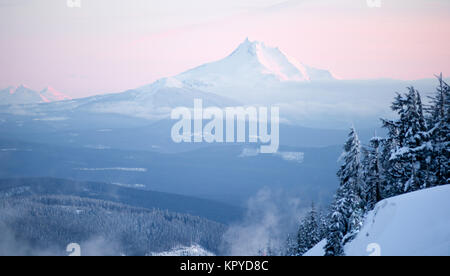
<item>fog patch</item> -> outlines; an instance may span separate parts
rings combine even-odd
[[[247,202],[247,212],[243,221],[230,227],[224,235],[224,248],[225,254],[239,256],[278,255],[282,254],[288,234],[293,232],[297,226],[299,218],[306,212],[300,207],[301,202],[298,198],[294,198],[281,191],[275,191],[265,188],[259,192]]]

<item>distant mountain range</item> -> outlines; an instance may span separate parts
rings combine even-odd
[[[329,71],[312,67],[298,61],[278,48],[268,46],[264,43],[245,39],[231,54],[220,60],[202,65],[177,75],[160,79],[148,85],[114,94],[107,94],[72,100],[67,96],[50,88],[37,92],[24,86],[13,87],[0,91],[1,113],[20,115],[56,117],[79,117],[88,114],[97,115],[101,114],[118,115],[154,121],[168,119],[172,108],[181,106],[192,107],[194,99],[203,99],[204,106],[216,106],[220,107],[248,105],[278,105],[283,122],[315,128],[341,129],[352,124],[360,124],[372,128],[378,125],[378,118],[391,115],[388,107],[396,92],[404,91],[405,87],[413,85],[422,92],[423,98],[436,87],[436,80],[431,79],[412,81],[384,80],[339,80]]]
[[[212,105],[221,107],[245,103],[249,103],[245,96],[241,91],[249,88],[254,89],[255,85],[268,88],[284,83],[308,83],[312,81],[330,81],[335,79],[329,71],[314,68],[306,65],[287,55],[278,48],[269,47],[265,43],[257,41],[250,42],[247,38],[227,57],[218,61],[202,65],[173,77],[164,78],[145,86],[120,93],[98,96],[74,100],[78,103],[89,103],[83,107],[92,111],[104,113],[115,113],[139,116],[152,119],[159,118],[161,114],[167,115],[167,109],[192,103],[194,98],[202,98],[206,106]],[[49,87],[38,93],[23,85],[16,88],[12,87],[0,91],[0,104],[6,105],[11,104],[26,104],[45,103],[66,100],[71,98]],[[70,109],[78,104],[63,106]],[[226,89],[225,93],[220,91]]]
[[[135,96],[137,100],[144,100],[144,104],[158,106],[171,103],[172,99],[191,97],[189,96],[206,97],[199,91],[208,91],[213,88],[223,87],[252,86],[256,83],[268,85],[280,82],[304,82],[330,80],[335,79],[329,71],[311,67],[300,62],[284,53],[278,48],[269,47],[265,43],[257,41],[250,42],[247,38],[231,55],[221,60],[203,65],[187,71],[177,76],[161,79],[149,85],[136,89],[145,93],[137,95],[130,90],[125,93]],[[45,103],[72,99],[70,97],[50,87],[38,92],[23,85],[16,87],[9,87],[0,91],[0,105]],[[157,101],[162,98],[161,93],[174,96],[168,99],[168,103]],[[155,100],[149,103],[149,98]],[[210,94],[207,98],[213,97]]]
[[[26,104],[47,103],[66,100],[70,100],[70,97],[58,91],[51,87],[48,87],[39,92],[31,89],[24,85],[21,85],[17,87],[9,87],[0,91],[0,105],[7,105]]]

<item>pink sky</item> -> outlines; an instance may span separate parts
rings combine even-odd
[[[309,1],[293,0],[277,5],[281,0],[267,0],[260,2],[245,0],[211,4],[214,0],[196,0],[192,2],[193,8],[180,0],[166,0],[167,6],[157,0],[149,0],[153,6],[149,6],[140,0],[120,1],[84,0],[80,9],[71,9],[64,6],[64,1],[48,1],[27,0],[15,2],[4,0],[0,4],[0,88],[23,83],[36,90],[40,90],[49,85],[73,97],[121,91],[150,83],[159,78],[176,74],[196,66],[225,57],[233,51],[246,37],[279,47],[285,52],[308,65],[329,70],[342,79],[364,79],[381,78],[412,79],[429,78],[442,71],[446,76],[450,76],[450,0],[407,0],[383,1],[381,8],[369,8],[364,0],[344,0],[340,1],[322,0]],[[184,6],[180,9],[174,9],[177,3]]]

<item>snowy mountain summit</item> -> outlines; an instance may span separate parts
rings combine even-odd
[[[48,87],[44,89],[39,93],[41,97],[44,102],[50,102],[67,100],[71,100],[72,99],[68,96],[58,91],[52,87],[48,86],[50,87]]]
[[[230,55],[221,60],[205,64],[187,71],[176,76],[158,81],[150,86],[152,87],[156,86],[160,87],[162,83],[170,87],[176,86],[178,88],[182,86],[207,91],[215,92],[216,88],[245,87],[250,87],[275,84],[282,82],[302,82],[331,80],[335,79],[329,71],[314,68],[301,63],[278,48],[271,47],[262,42],[256,41],[251,41],[247,38],[244,42],[239,45]]]

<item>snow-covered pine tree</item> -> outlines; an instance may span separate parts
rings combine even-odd
[[[344,255],[343,247],[347,242],[351,241],[358,232],[362,224],[364,214],[363,185],[361,174],[362,170],[361,157],[361,145],[356,130],[352,127],[347,141],[344,147],[344,151],[341,157],[343,162],[337,174],[340,180],[340,186],[336,194],[333,206],[332,211],[325,249],[326,255]]]
[[[364,213],[364,209],[365,203],[363,198],[364,192],[364,186],[361,175],[362,171],[361,154],[361,144],[355,129],[351,128],[346,144],[344,146],[344,151],[341,157],[343,162],[337,174],[340,180],[340,186],[345,193],[344,195],[348,200],[349,206],[348,204],[347,228],[344,237],[344,244],[352,239],[360,229]]]
[[[349,201],[346,195],[345,187],[340,187],[336,193],[334,202],[332,208],[332,212],[330,216],[330,220],[327,233],[327,242],[324,248],[325,256],[345,256],[343,239],[346,234],[346,231],[348,227],[348,218],[347,220],[349,210],[348,205],[349,205]]]
[[[285,255],[288,256],[299,256],[298,253],[298,247],[297,240],[290,234],[289,234],[286,240],[285,251]]]
[[[313,202],[311,208],[307,214],[301,221],[297,235],[297,254],[294,255],[300,256],[307,252],[310,249],[320,242],[323,236],[321,236],[322,232],[319,215]]]
[[[430,129],[428,133],[433,150],[430,159],[430,169],[432,173],[430,180],[432,186],[449,184],[450,180],[450,171],[449,167],[450,151],[450,86],[445,82],[443,82],[442,74],[438,76],[439,84],[435,95],[431,99],[431,105],[428,110],[429,118],[428,122],[429,122]]]
[[[397,94],[392,106],[392,110],[398,113],[399,119],[395,121],[384,120],[383,125],[388,131],[388,139],[394,147],[392,150],[387,167],[390,178],[391,184],[396,187],[392,190],[397,190],[401,193],[414,191],[429,186],[427,179],[429,168],[429,158],[431,147],[427,140],[427,126],[425,120],[420,94],[413,87],[409,87],[409,92],[404,95]]]
[[[383,184],[381,188],[381,198],[387,198],[395,196],[401,194],[401,186],[396,182],[395,171],[392,167],[391,155],[394,152],[398,145],[397,140],[398,132],[394,122],[382,119],[382,121],[384,128],[388,129],[388,136],[382,140],[381,149],[380,162],[383,173],[382,175],[382,180]]]
[[[306,222],[303,220],[302,219],[298,229],[297,236],[297,251],[296,255],[298,256],[302,256],[304,253],[308,251],[308,245],[307,247],[308,242],[307,241],[306,226]]]
[[[319,230],[318,214],[314,205],[314,203],[312,203],[311,209],[307,216],[305,226],[306,230],[307,244],[308,250],[315,246],[316,244],[320,242],[320,234]]]
[[[327,237],[329,221],[330,221],[330,210],[324,211],[326,210],[320,210],[318,215],[319,233],[319,240],[322,240],[326,238]]]
[[[431,159],[433,150],[428,130],[428,124],[427,124],[424,112],[424,106],[421,99],[420,93],[416,91],[416,99],[418,120],[419,132],[415,136],[411,138],[411,144],[417,146],[413,150],[416,155],[417,165],[417,175],[420,182],[420,189],[428,188],[432,186],[432,182],[430,181],[431,175]]]
[[[382,200],[382,194],[381,190],[384,185],[383,180],[383,172],[381,164],[381,154],[380,150],[383,142],[383,138],[374,136],[371,140],[368,147],[363,149],[364,157],[363,166],[364,190],[365,212],[369,211],[373,209],[376,203]]]

